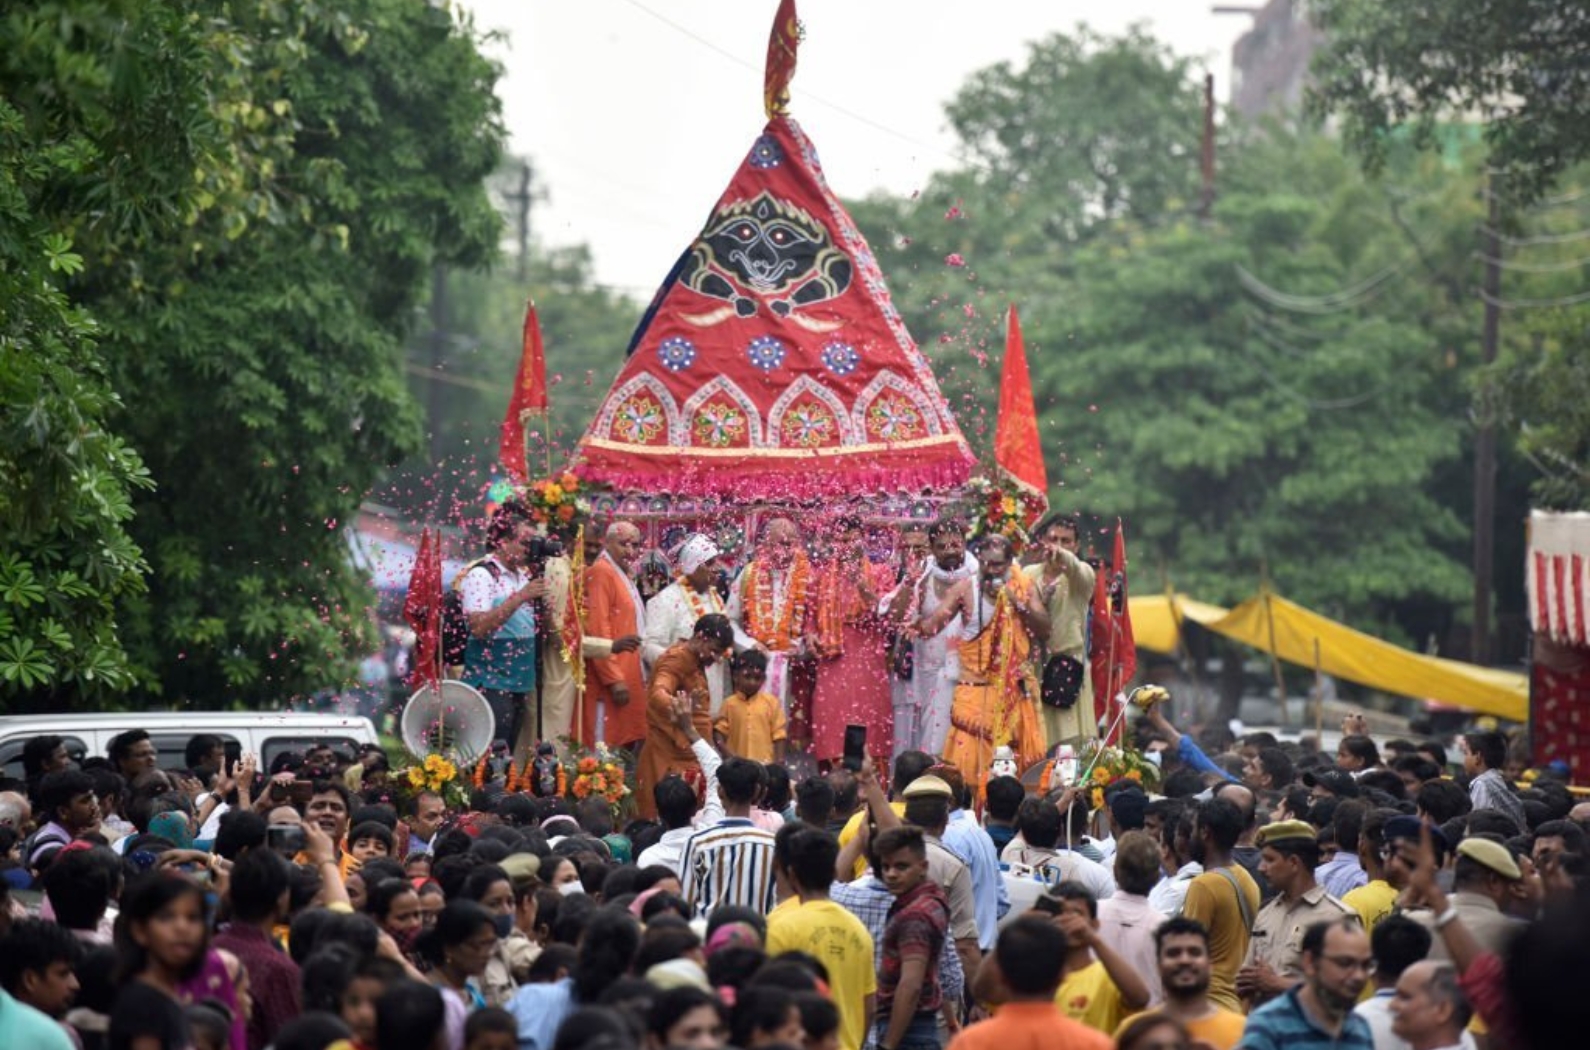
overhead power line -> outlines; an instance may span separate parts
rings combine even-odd
[[[1239,264],[1233,264],[1241,284],[1251,293],[1274,306],[1294,312],[1324,314],[1352,308],[1372,299],[1390,279],[1402,271],[1407,265],[1406,259],[1382,270],[1353,286],[1323,296],[1303,296],[1283,292],[1270,286]]]
[[[1590,290],[1566,296],[1553,298],[1544,298],[1508,299],[1493,295],[1482,288],[1479,292],[1480,298],[1486,302],[1500,309],[1508,309],[1559,308],[1583,304],[1590,301]]]

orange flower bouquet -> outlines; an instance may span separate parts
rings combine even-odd
[[[572,472],[565,472],[560,475],[530,482],[524,490],[523,497],[534,523],[555,526],[569,524],[579,517],[588,517],[590,509],[580,480]]]
[[[633,794],[629,781],[629,771],[626,757],[607,749],[605,745],[599,744],[594,751],[577,753],[567,762],[565,780],[567,797],[577,801],[595,797],[604,799],[617,815],[626,799]]]

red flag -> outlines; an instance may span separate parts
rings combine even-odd
[[[781,0],[769,38],[764,77],[764,109],[769,120],[786,113],[789,101],[789,86],[795,71],[800,28],[795,9],[795,0]]]
[[[439,543],[428,528],[423,531],[420,544],[411,573],[403,610],[404,617],[417,635],[413,656],[413,667],[409,680],[410,687],[417,688],[437,682],[440,676],[438,669],[441,643],[442,569]]]
[[[1111,561],[1097,572],[1091,611],[1090,648],[1089,655],[1093,686],[1095,714],[1108,728],[1114,726],[1105,743],[1114,744],[1119,736],[1117,695],[1121,693],[1136,674],[1135,644],[1129,611],[1124,530],[1118,519]]]
[[[511,476],[521,482],[528,481],[524,427],[526,415],[533,413],[547,414],[549,407],[544,351],[537,314],[533,304],[528,304],[525,318],[522,354],[509,404],[501,430],[498,458]]]
[[[1013,480],[1024,497],[1029,525],[1048,508],[1047,480],[1023,338],[1016,308],[1013,304],[1009,310],[1006,348],[1002,368],[995,446],[995,460],[1000,469]]]

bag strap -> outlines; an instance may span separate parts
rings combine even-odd
[[[1241,883],[1235,876],[1228,867],[1213,869],[1229,882],[1237,899],[1238,904],[1246,928],[1251,932],[1254,920],[1254,915],[1242,889]]]
[[[488,555],[466,563],[456,575],[452,583],[452,590],[457,591],[461,590],[463,580],[470,572],[477,568],[485,568],[494,581],[500,578],[501,571],[493,559]]]

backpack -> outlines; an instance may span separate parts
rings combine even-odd
[[[499,579],[500,571],[496,564],[488,559],[482,558],[466,565],[455,578],[452,587],[443,595],[440,632],[443,662],[446,667],[461,666],[464,662],[467,648],[471,635],[468,619],[462,607],[461,584],[465,576],[476,568],[485,568],[494,580]]]

